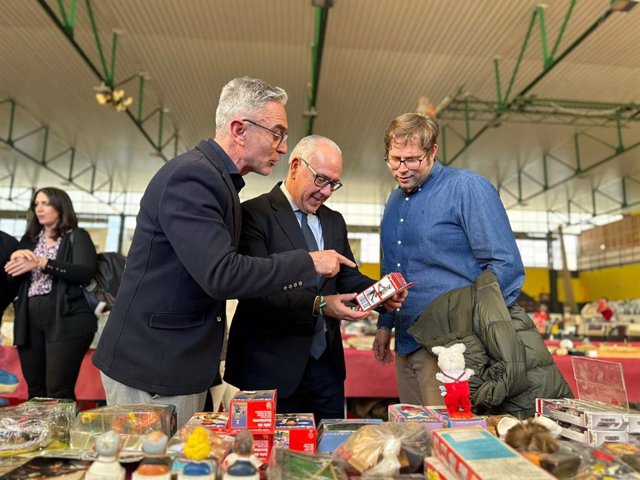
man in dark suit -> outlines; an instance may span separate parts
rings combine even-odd
[[[338,418],[343,417],[345,365],[340,329],[340,320],[353,321],[365,318],[369,313],[354,310],[347,305],[358,293],[375,282],[361,273],[356,267],[343,266],[335,277],[307,283],[301,288],[275,296],[240,300],[231,326],[227,349],[225,381],[241,389],[277,389],[277,411],[281,413],[313,412],[317,421],[323,418]],[[318,136],[309,136],[301,140],[290,155],[288,177],[270,192],[243,203],[243,221],[239,252],[249,255],[263,257],[299,249],[332,248],[353,261],[353,256],[347,240],[347,229],[343,216],[322,204],[341,186],[342,156],[337,145],[329,139]],[[406,295],[405,291],[384,304],[389,309],[398,308]]]
[[[242,176],[252,171],[267,176],[287,148],[286,92],[260,80],[243,77],[231,81],[223,88],[216,114],[216,134],[214,140],[203,141],[194,149],[173,159],[162,167],[151,180],[141,201],[136,228],[116,301],[93,359],[94,363],[101,371],[108,404],[141,403],[176,404],[179,425],[183,425],[193,413],[203,408],[207,389],[213,384],[218,368],[224,332],[225,300],[299,290],[308,283],[315,284],[317,275],[334,276],[342,263],[356,265],[334,251],[309,252],[299,249],[266,258],[254,258],[236,254],[240,234],[241,214],[238,192],[244,185]]]

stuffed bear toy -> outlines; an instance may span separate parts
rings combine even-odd
[[[436,374],[436,379],[445,385],[440,387],[448,411],[451,418],[464,418],[472,416],[471,410],[470,393],[468,379],[474,374],[473,370],[465,367],[465,361],[463,353],[466,349],[465,345],[461,343],[457,343],[447,347],[436,346],[431,350],[438,358],[438,365],[441,371]]]

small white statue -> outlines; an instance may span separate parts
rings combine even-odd
[[[144,438],[142,447],[145,457],[132,475],[132,480],[171,480],[171,459],[165,454],[168,437],[162,431],[154,431],[147,434]]]
[[[98,454],[98,458],[92,464],[88,470],[85,477],[86,480],[125,480],[125,470],[120,464],[117,457],[120,449],[121,438],[114,430],[110,430],[97,437],[95,445],[95,449]]]

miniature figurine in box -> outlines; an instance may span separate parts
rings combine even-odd
[[[468,380],[474,373],[472,369],[465,368],[465,361],[463,353],[466,349],[465,345],[461,343],[457,343],[447,347],[435,347],[431,350],[438,356],[438,365],[442,372],[436,373],[436,379],[445,384],[441,388],[443,397],[451,418],[462,418],[474,416],[471,412],[470,391]]]
[[[168,438],[162,431],[155,431],[146,435],[143,442],[142,449],[145,454],[144,458],[132,476],[132,480],[170,480],[171,476],[171,459],[165,454]]]
[[[222,480],[233,480],[238,479],[259,480],[259,469],[263,463],[253,454],[253,436],[248,430],[241,430],[236,435],[233,445],[233,452],[227,456],[223,463],[223,469],[225,473]]]
[[[110,430],[98,436],[95,443],[95,448],[99,458],[89,467],[85,477],[86,480],[125,480],[125,470],[120,464],[117,458],[120,449],[121,439],[119,435],[114,431]]]

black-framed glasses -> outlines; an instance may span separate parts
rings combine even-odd
[[[400,165],[403,163],[408,170],[416,170],[420,168],[421,163],[429,152],[427,151],[422,155],[418,157],[408,157],[403,159],[400,157],[392,157],[388,156],[384,159],[390,169],[395,170],[399,169]]]
[[[309,164],[307,161],[300,157],[299,157],[309,170],[314,176],[314,184],[318,187],[323,188],[329,185],[332,191],[336,191],[344,185],[340,181],[336,180],[335,181],[331,180],[325,176],[317,173]]]
[[[284,133],[280,133],[276,131],[262,125],[250,119],[244,119],[241,120],[263,129],[269,132],[273,137],[274,142],[277,141],[276,150],[286,141],[288,137],[288,133],[285,131]]]

